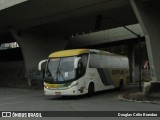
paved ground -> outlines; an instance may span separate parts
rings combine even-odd
[[[79,97],[47,97],[43,95],[43,90],[31,90],[25,89],[5,88],[0,88],[0,111],[160,111],[160,105],[147,103],[126,102],[118,100],[118,95],[130,90],[134,88],[130,87],[120,91],[116,90],[112,90],[99,93],[92,97],[81,96]]]

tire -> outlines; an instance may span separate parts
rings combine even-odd
[[[94,85],[94,83],[90,83],[88,89],[88,96],[90,96],[90,97],[94,95],[95,90]]]

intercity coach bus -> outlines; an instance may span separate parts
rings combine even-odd
[[[41,65],[43,62],[47,62],[45,70],[44,83],[44,94],[47,95],[59,95],[63,96],[78,95],[87,94],[91,95],[95,92],[110,89],[117,88],[121,88],[125,86],[129,83],[129,71],[128,58],[124,56],[115,54],[112,53],[99,50],[89,49],[75,49],[71,50],[66,50],[55,52],[49,55],[49,59],[40,61],[39,66],[39,70],[41,70]]]

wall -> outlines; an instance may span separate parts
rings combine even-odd
[[[22,61],[12,61],[0,62],[0,86],[4,86],[17,87],[27,87],[27,81],[25,77],[25,72],[24,61],[20,60]]]

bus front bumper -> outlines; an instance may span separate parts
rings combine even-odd
[[[84,92],[80,92],[77,88],[78,87],[73,87],[65,89],[57,89],[59,88],[55,89],[49,89],[45,87],[44,88],[44,94],[48,96],[52,95],[50,96],[54,95],[52,96],[72,96],[86,94]]]

